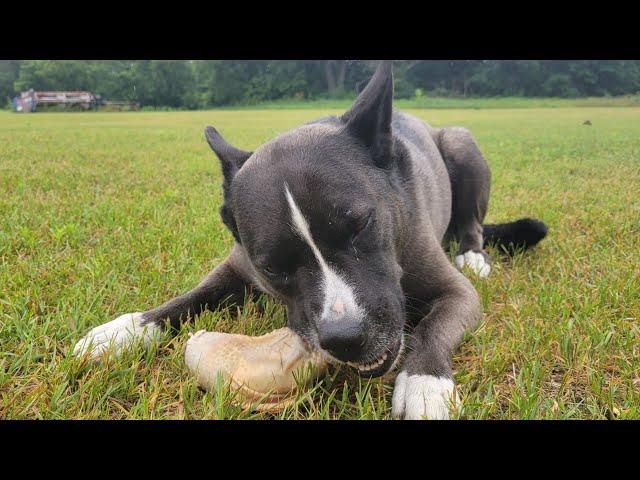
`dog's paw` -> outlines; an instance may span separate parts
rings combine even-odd
[[[469,267],[473,272],[481,278],[485,278],[490,274],[491,269],[488,257],[484,252],[478,252],[470,250],[455,257],[455,262],[460,271],[465,266]]]
[[[154,323],[143,324],[143,316],[141,312],[123,314],[114,320],[98,326],[94,328],[75,345],[73,354],[78,357],[87,356],[92,359],[98,359],[108,351],[118,354],[135,342],[140,338],[145,346],[149,344],[153,339],[159,336],[161,329]]]
[[[396,379],[392,402],[392,414],[395,419],[416,420],[424,419],[439,420],[449,419],[449,410],[451,406],[459,404],[459,399],[452,379],[427,375],[408,375],[406,371],[402,371]]]

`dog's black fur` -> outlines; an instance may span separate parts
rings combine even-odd
[[[386,374],[399,361],[406,327],[412,328],[403,365],[394,396],[394,415],[412,419],[424,415],[446,418],[438,396],[452,385],[451,354],[463,338],[464,331],[474,328],[482,316],[479,298],[471,283],[450,262],[445,251],[452,239],[459,243],[458,261],[477,261],[482,269],[489,269],[483,247],[490,243],[508,252],[536,245],[548,232],[542,222],[526,219],[503,225],[482,225],[488,206],[491,171],[469,132],[461,127],[432,128],[414,117],[392,110],[393,79],[391,62],[383,61],[350,110],[340,117],[327,117],[285,133],[251,153],[229,145],[213,127],[207,127],[204,135],[222,164],[224,203],[219,214],[237,242],[227,260],[211,272],[194,290],[142,314],[144,324],[158,325],[173,324],[227,301],[241,303],[247,291],[258,289],[279,298],[288,308],[288,326],[336,361],[352,362],[365,377]]]
[[[491,245],[504,251],[505,253],[512,254],[519,250],[525,250],[530,247],[535,245],[547,235],[547,227],[543,222],[533,219],[525,218],[512,223],[497,225],[483,225],[483,234],[484,238],[483,247]]]

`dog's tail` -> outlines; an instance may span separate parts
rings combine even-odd
[[[543,222],[529,218],[524,218],[513,222],[494,225],[483,225],[484,247],[491,245],[508,254],[513,254],[518,250],[525,250],[532,247],[538,243],[546,236],[548,231],[547,227]]]

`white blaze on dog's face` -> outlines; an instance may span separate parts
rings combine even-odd
[[[352,319],[359,322],[364,320],[365,313],[358,303],[353,288],[333,269],[328,265],[313,238],[307,221],[295,201],[286,183],[284,184],[285,192],[291,213],[292,227],[297,234],[307,243],[319,265],[323,276],[323,304],[321,318],[330,321],[339,321],[347,315]]]

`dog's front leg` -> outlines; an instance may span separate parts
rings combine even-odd
[[[226,261],[216,267],[192,290],[148,311],[124,314],[113,320],[94,328],[74,346],[74,355],[79,356],[87,355],[94,359],[99,358],[110,349],[118,354],[139,339],[145,347],[155,340],[163,329],[170,325],[178,327],[181,321],[200,314],[206,310],[213,310],[222,304],[242,303],[248,282],[242,273],[243,269],[238,267],[238,256],[235,248]]]
[[[407,344],[407,353],[404,365],[396,380],[392,403],[392,413],[395,418],[404,419],[448,419],[450,405],[459,402],[452,375],[451,356],[462,340],[465,332],[476,327],[482,316],[481,304],[477,292],[468,280],[450,265],[440,265],[439,274],[444,281],[439,288],[430,287],[437,292],[436,296],[429,299],[430,310],[417,324]]]

